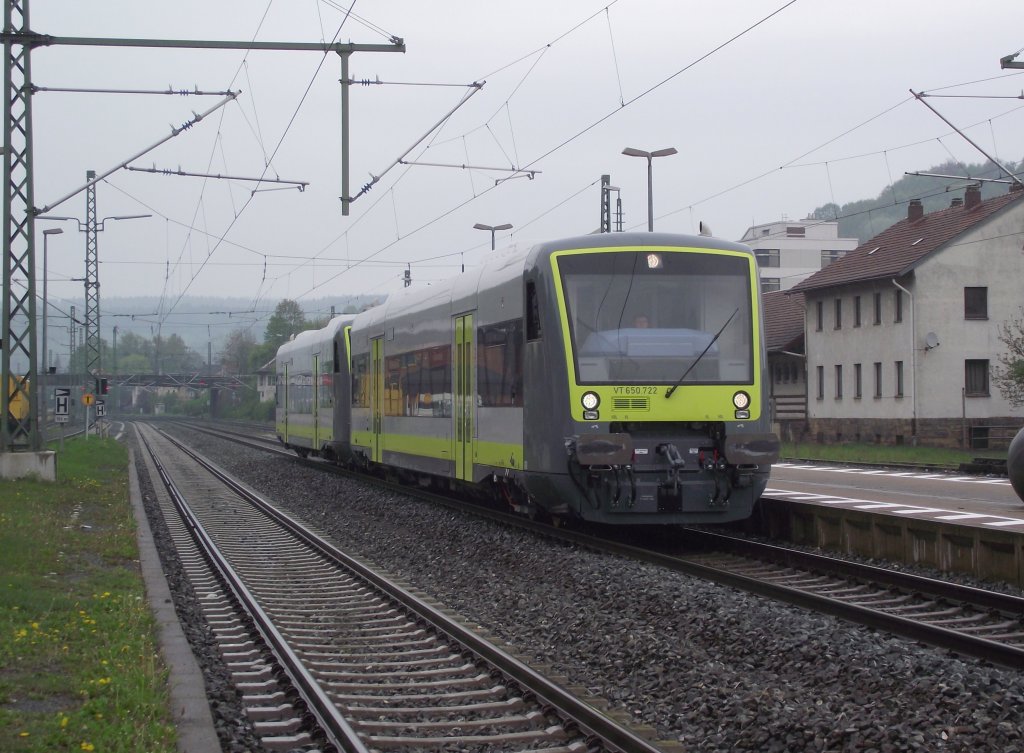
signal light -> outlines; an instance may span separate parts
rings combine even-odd
[[[96,381],[96,393],[104,395],[109,394],[109,386],[107,378],[98,378]]]

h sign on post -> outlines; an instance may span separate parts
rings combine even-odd
[[[101,399],[97,399],[95,403],[96,407],[96,414],[97,418],[101,418],[105,416],[105,400]]]
[[[64,388],[56,388],[54,392],[55,396],[55,402],[54,415],[56,423],[67,423],[69,419],[70,407],[70,389]]]

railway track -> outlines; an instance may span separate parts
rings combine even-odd
[[[474,747],[508,751],[655,753],[658,748],[487,641],[433,605],[343,553],[168,436],[147,425],[137,424],[140,438],[174,505],[164,513],[218,641],[264,744],[272,751],[329,747],[339,751],[435,750]]]
[[[605,537],[596,537],[534,523],[518,517],[467,505],[469,510],[599,550],[633,558],[889,632],[966,655],[1019,669],[1024,668],[1024,598],[994,592],[888,569],[696,529],[685,531],[686,551],[673,544],[656,551],[646,546],[633,546]],[[299,462],[298,458],[273,440],[258,440],[206,427],[194,427],[213,435],[277,452]],[[402,493],[437,497],[408,487],[393,487]],[[447,498],[440,498],[445,505],[460,505]],[[694,554],[694,547],[704,550]]]

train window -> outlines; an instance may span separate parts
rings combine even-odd
[[[477,387],[480,405],[488,407],[522,407],[523,341],[523,320],[517,319],[491,325],[482,326],[478,331],[477,364]]]
[[[752,331],[752,279],[749,256],[690,252],[660,253],[662,263],[655,268],[645,263],[643,250],[615,252],[575,253],[558,257],[557,262],[566,306],[578,384],[674,384],[686,373],[686,384],[753,383],[754,346]]]
[[[533,341],[541,339],[542,335],[542,329],[539,305],[539,301],[536,289],[536,284],[533,280],[526,283],[526,304],[527,326],[527,340]]]
[[[351,390],[351,402],[354,407],[370,408],[370,398],[369,391],[370,385],[369,370],[370,358],[369,354],[360,354],[352,357]]]
[[[445,345],[421,349],[398,355],[388,356],[385,360],[385,379],[384,412],[390,416],[428,417],[450,417],[452,404],[451,383],[451,345]]]

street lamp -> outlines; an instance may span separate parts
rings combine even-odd
[[[104,217],[96,223],[96,232],[104,231],[104,223],[108,220],[125,220],[147,218],[153,217],[151,214],[140,214],[138,215],[114,216]],[[68,221],[74,221],[78,223],[79,231],[84,232],[87,230],[87,223],[75,217],[65,216],[43,215],[38,219]]]
[[[641,150],[630,147],[623,149],[622,155],[646,158],[648,167],[648,231],[653,233],[653,200],[652,191],[653,187],[652,174],[652,160],[656,157],[668,156],[676,154],[677,150],[672,147],[658,150],[651,152]]]
[[[39,421],[46,423],[46,400],[44,391],[50,369],[50,360],[46,346],[46,335],[47,323],[46,310],[50,304],[50,300],[46,294],[46,246],[51,236],[57,236],[64,232],[58,227],[51,227],[43,232],[43,357],[39,360],[43,367],[39,371],[39,387],[36,391],[36,415]]]
[[[512,224],[508,223],[497,226],[492,226],[480,223],[476,223],[473,227],[480,230],[491,231],[491,250],[495,250],[495,235],[496,231],[507,230],[514,228]]]
[[[63,216],[42,216],[41,219],[70,221],[77,222],[79,231],[86,233],[84,292],[86,314],[85,318],[86,348],[85,373],[97,376],[102,373],[101,362],[100,314],[99,309],[98,249],[96,239],[96,233],[103,231],[107,220],[127,220],[153,217],[149,214],[109,216],[98,221],[89,216],[85,222],[75,217]],[[92,170],[87,173],[92,178]]]
[[[48,244],[48,237],[51,235],[62,234],[63,230],[59,228],[43,229],[44,246],[43,263],[43,322],[42,343],[41,374],[47,375],[49,366],[47,344],[48,299],[47,284],[48,275],[47,270]]]

